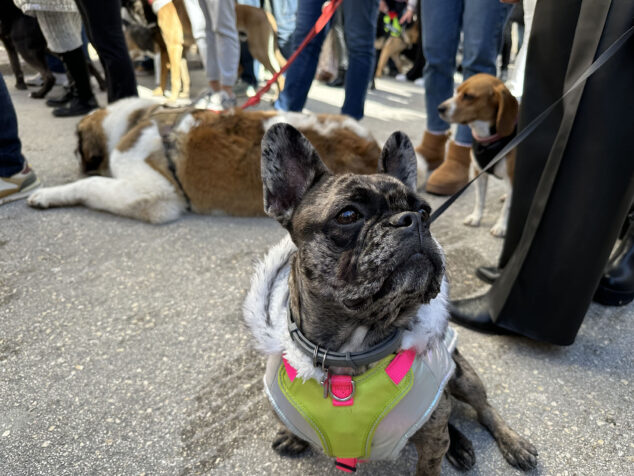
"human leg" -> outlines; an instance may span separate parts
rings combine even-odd
[[[138,96],[137,88],[133,65],[123,36],[120,1],[105,1],[75,0],[81,13],[88,37],[98,54],[106,75],[108,103],[126,97]]]
[[[287,71],[286,76],[285,87],[275,105],[276,109],[301,112],[304,106],[316,71],[319,54],[328,28],[324,28],[306,47],[297,57]],[[299,45],[304,39],[319,17],[321,13],[322,2],[318,0],[302,0],[298,6],[296,20],[296,27],[293,37],[293,52]]]
[[[0,72],[0,204],[24,197],[28,193],[39,185],[38,179],[26,163],[21,151],[21,144],[18,134],[17,120],[14,108],[2,74]]]
[[[348,50],[348,69],[346,74],[345,91],[345,99],[342,108],[342,113],[350,116],[358,120],[363,117],[364,105],[368,87],[373,74],[375,50],[374,45],[374,29],[378,12],[379,0],[366,1],[368,0],[348,0],[342,3],[344,19],[344,27],[346,43]]]

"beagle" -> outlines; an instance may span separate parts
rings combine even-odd
[[[440,117],[450,123],[466,124],[470,126],[474,140],[471,152],[471,166],[474,174],[479,174],[502,148],[516,135],[517,126],[518,102],[501,80],[489,74],[476,74],[459,85],[455,95],[438,106]],[[515,150],[513,150],[488,172],[503,180],[506,188],[506,195],[500,217],[490,231],[494,236],[503,237],[506,231],[512,192],[512,184],[515,160]],[[488,178],[486,174],[477,181],[475,205],[473,212],[464,220],[464,224],[471,226],[479,226],[482,218]]]

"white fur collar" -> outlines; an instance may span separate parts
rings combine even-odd
[[[256,349],[267,355],[283,355],[297,371],[297,375],[305,380],[313,378],[319,381],[323,375],[323,370],[313,367],[311,358],[299,350],[290,337],[287,326],[288,279],[290,271],[289,261],[296,248],[289,235],[271,248],[263,260],[257,265],[248,294],[243,305],[244,321],[254,336]],[[447,328],[448,316],[447,304],[448,292],[448,282],[443,278],[440,293],[429,304],[423,305],[419,308],[416,321],[412,329],[404,332],[402,342],[402,349],[415,348],[418,353],[426,351],[432,343],[442,339]]]

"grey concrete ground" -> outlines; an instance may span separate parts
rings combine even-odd
[[[330,459],[315,453],[293,460],[279,458],[269,447],[277,427],[262,391],[263,359],[250,348],[250,339],[240,322],[240,310],[254,262],[284,234],[273,220],[224,218],[189,215],[169,225],[154,226],[81,208],[34,211],[22,201],[0,207],[0,475],[302,474],[307,475],[337,474]],[[460,328],[459,345],[486,383],[492,402],[513,427],[536,445],[539,451],[539,466],[531,475],[634,475],[632,340],[634,307],[610,308],[592,305],[573,347],[560,348],[513,337],[485,336]],[[460,224],[470,210],[473,196],[470,191],[432,229],[446,250],[453,297],[464,297],[487,289],[471,274],[475,266],[495,262],[502,243],[487,232],[499,213],[501,187],[492,184],[483,226],[474,230]],[[6,76],[18,114],[24,152],[46,186],[77,179],[77,162],[73,155],[75,119],[53,119],[43,104],[12,88],[13,79]],[[381,141],[398,128],[419,141],[425,120],[422,89],[383,79],[368,97],[366,124]],[[476,422],[470,409],[457,407],[457,425],[473,440],[478,460],[472,475],[520,475],[504,461],[491,437]],[[408,447],[399,462],[362,464],[358,474],[400,475],[414,473],[415,451]],[[315,85],[307,108],[337,113],[343,91]],[[194,71],[195,89],[203,84],[200,71]],[[443,474],[459,474],[445,462]],[[443,199],[428,197],[436,207]]]

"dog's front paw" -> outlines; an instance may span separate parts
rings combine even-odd
[[[506,225],[500,224],[501,223],[496,223],[490,230],[490,232],[493,236],[501,238],[505,236],[506,232]]]
[[[309,448],[309,443],[299,438],[286,429],[283,429],[278,432],[276,437],[272,444],[272,448],[281,456],[288,457],[298,457]]]
[[[504,457],[510,464],[523,470],[529,470],[533,468],[537,465],[537,459],[538,453],[535,447],[528,441],[524,439],[516,433],[512,432],[513,433],[499,439],[498,440],[498,444]]]
[[[463,222],[465,225],[470,226],[476,227],[480,225],[481,220],[481,216],[477,214],[473,213],[468,216],[467,216]]]
[[[49,194],[46,189],[39,189],[34,192],[28,197],[27,202],[28,205],[34,208],[44,209],[48,208],[52,205]]]
[[[471,469],[475,464],[476,458],[472,443],[467,437],[451,424],[449,424],[450,445],[446,455],[448,461],[457,468],[464,471]]]

